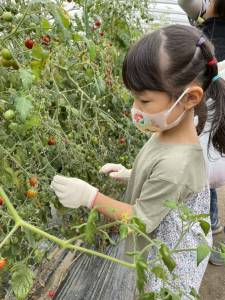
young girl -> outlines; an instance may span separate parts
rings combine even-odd
[[[200,28],[213,44],[215,48],[215,56],[219,62],[219,67],[224,68],[225,56],[225,0],[196,0],[192,1],[188,0],[179,0],[178,3],[187,14],[189,18],[190,23]],[[224,184],[225,180],[225,158],[220,156],[211,145],[209,150],[207,146],[209,133],[207,131],[208,124],[207,123],[200,137],[200,142],[202,146],[208,166],[209,174],[210,193],[211,197],[210,204],[210,213],[212,234],[214,235],[223,231],[223,227],[221,225],[218,212],[217,193],[216,188]],[[210,262],[215,265],[224,265],[224,261],[220,257],[218,253],[212,253],[210,257]],[[225,76],[225,71],[222,75]]]
[[[123,68],[123,79],[126,86],[134,94],[134,101],[132,111],[132,118],[135,125],[143,132],[155,132],[136,157],[128,184],[125,203],[118,201],[100,193],[98,189],[79,179],[55,175],[51,185],[62,204],[67,207],[77,208],[83,205],[89,208],[96,207],[98,211],[115,220],[119,220],[126,216],[136,216],[145,222],[149,236],[160,239],[172,248],[176,245],[181,232],[181,221],[176,210],[171,210],[163,205],[165,200],[183,201],[197,214],[209,214],[209,193],[205,163],[194,122],[194,109],[200,106],[199,112],[204,111],[205,101],[211,96],[214,100],[210,107],[211,119],[210,140],[216,149],[221,153],[225,153],[225,83],[218,75],[218,70],[212,45],[202,34],[198,29],[180,25],[173,25],[146,35],[131,48],[124,61]],[[177,280],[171,279],[171,283],[175,284],[185,291],[189,292],[191,286],[198,291],[209,259],[206,259],[197,266],[195,250],[174,255],[177,265],[174,271],[178,276]],[[186,234],[179,248],[195,248],[202,240],[203,232],[199,225],[195,225]],[[162,282],[149,273],[148,290],[159,290],[162,286]],[[130,172],[123,167],[119,166],[120,177],[127,178]],[[142,250],[146,243],[138,236],[137,247]],[[117,166],[112,168],[106,165],[101,171],[106,172],[117,171]],[[132,241],[128,236],[126,249],[132,250]],[[211,233],[207,235],[208,244],[211,245]],[[198,118],[206,118],[201,112]],[[151,252],[148,259],[152,258]]]

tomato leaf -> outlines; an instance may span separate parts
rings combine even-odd
[[[34,44],[33,48],[32,49],[32,55],[34,58],[46,60],[48,58],[49,52],[47,50],[43,49],[43,47],[39,44]]]
[[[141,232],[146,233],[146,227],[145,223],[138,218],[136,217],[132,217],[131,222],[131,224],[135,225]]]
[[[46,18],[42,18],[41,21],[41,27],[47,30],[48,30],[52,27],[51,26],[49,22]]]
[[[164,205],[169,208],[174,209],[178,207],[178,205],[176,201],[169,200],[165,200],[167,201],[164,201]]]
[[[122,240],[126,238],[128,234],[128,226],[126,224],[122,224],[121,226],[120,224],[119,231],[120,235],[120,239]]]
[[[205,235],[207,236],[208,233],[210,229],[210,225],[207,221],[201,220],[200,219],[199,223]]]
[[[145,293],[141,295],[140,294],[139,300],[156,300],[157,299],[156,296],[157,296],[155,292],[148,292],[150,293]]]
[[[25,121],[26,119],[29,115],[33,107],[33,106],[30,100],[32,99],[29,97],[19,96],[15,98],[15,105],[16,109],[19,114],[22,121]]]
[[[159,266],[156,266],[151,269],[151,272],[155,274],[156,277],[161,279],[164,280],[167,278],[166,273],[162,266],[158,265]]]
[[[176,263],[171,254],[170,253],[170,249],[166,246],[168,245],[162,244],[159,250],[159,251],[161,255],[162,259],[164,263],[167,267],[170,272],[172,272],[176,266]]]
[[[94,42],[90,41],[88,47],[90,59],[91,61],[95,61],[94,60],[96,57],[96,48]]]
[[[97,209],[92,209],[89,215],[85,229],[85,238],[88,243],[91,244],[94,242],[94,238],[96,231],[97,228],[95,222],[97,220],[98,214],[96,210]]]
[[[136,281],[137,287],[139,291],[140,294],[143,294],[144,290],[144,286],[147,281],[146,271],[147,269],[147,265],[143,258],[139,256],[135,258],[136,270]]]
[[[207,257],[211,250],[210,247],[206,244],[200,244],[197,248],[197,266]]]
[[[35,77],[32,72],[31,70],[27,69],[20,68],[19,71],[21,80],[22,80],[23,87],[26,89],[28,89],[32,86],[33,80],[34,82]]]
[[[33,284],[33,280],[34,276],[33,272],[28,268],[28,266],[21,262],[18,262],[11,268],[12,276],[11,282],[13,291],[18,300],[22,300],[26,299],[27,294],[28,296],[29,291]]]

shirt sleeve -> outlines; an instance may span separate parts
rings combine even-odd
[[[178,4],[183,10],[191,20],[196,20],[199,18],[197,17],[202,17],[206,12],[209,7],[210,1],[208,0],[191,1],[189,0],[178,0]]]
[[[179,201],[182,187],[178,184],[157,178],[153,178],[146,180],[142,188],[140,196],[136,201],[132,208],[132,215],[136,216],[142,220],[146,225],[146,229],[147,233],[153,232],[158,226],[166,215],[169,213],[170,209],[164,205],[164,201],[167,200]]]

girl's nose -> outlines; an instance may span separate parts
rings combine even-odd
[[[134,100],[133,105],[132,107],[138,109],[139,109],[138,102],[137,100]]]

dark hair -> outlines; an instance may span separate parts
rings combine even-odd
[[[204,89],[204,98],[200,105],[195,109],[200,119],[200,124],[205,123],[206,117],[205,111],[209,113],[208,119],[211,124],[209,141],[221,154],[225,154],[225,82],[222,78],[212,82],[212,78],[218,74],[218,70],[217,63],[211,66],[207,63],[214,58],[214,48],[210,41],[204,36],[205,42],[199,47],[196,46],[201,36],[203,36],[202,32],[196,28],[183,25],[172,25],[155,31],[142,37],[129,51],[124,60],[122,73],[124,83],[129,90],[139,92],[146,90],[162,91],[175,98],[181,94],[188,84],[195,81]],[[214,99],[206,109],[206,100],[210,98]]]
[[[225,17],[225,1],[223,0],[215,0],[214,9],[214,14],[220,17]]]

